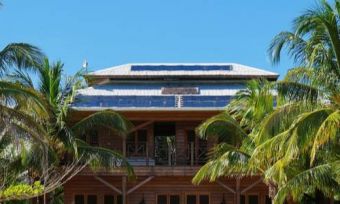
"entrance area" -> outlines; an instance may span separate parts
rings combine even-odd
[[[155,159],[156,165],[166,165],[171,166],[176,164],[176,147],[175,143],[176,131],[176,124],[173,122],[158,122],[154,124],[154,132],[155,154]]]

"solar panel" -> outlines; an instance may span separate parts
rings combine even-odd
[[[139,107],[175,107],[176,103],[175,102],[175,96],[78,96],[73,106],[78,107],[120,107],[125,108],[132,107],[130,108]]]
[[[182,96],[182,107],[217,107],[224,107],[228,104],[232,97],[230,96]]]
[[[131,71],[227,71],[232,69],[232,66],[230,65],[132,65],[131,67]]]

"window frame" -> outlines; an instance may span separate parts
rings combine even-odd
[[[200,196],[202,195],[206,195],[208,196],[209,204],[211,204],[211,193],[209,192],[204,191],[202,192],[186,192],[185,195],[184,200],[184,204],[187,204],[187,196],[190,195],[195,195],[196,197],[196,204],[200,204]]]
[[[183,204],[183,194],[181,192],[175,193],[177,192],[173,193],[168,193],[158,192],[160,193],[156,193],[156,202],[154,203],[158,204],[158,196],[166,196],[166,204],[170,204],[170,196],[179,196],[179,201],[180,203],[178,204]]]

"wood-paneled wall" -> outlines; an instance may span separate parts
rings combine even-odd
[[[181,204],[185,204],[185,195],[192,194],[208,194],[210,197],[210,204],[221,204],[223,196],[225,200],[225,204],[235,204],[235,194],[229,191],[217,183],[203,183],[199,185],[193,185],[191,182],[192,177],[178,177],[165,176],[161,177],[155,177],[151,180],[127,196],[127,204],[139,204],[144,197],[144,199],[146,204],[157,204],[157,195],[171,194],[170,195],[181,195]],[[98,195],[98,204],[102,204],[104,195],[109,194],[117,195],[118,193],[109,188],[99,181],[93,176],[77,176],[64,185],[64,190],[65,204],[73,204],[74,196],[78,194],[87,195]],[[260,183],[248,190],[245,194],[258,195],[259,197],[260,204],[265,204],[265,196],[267,193],[267,188],[265,184]],[[122,177],[114,176],[101,176],[101,178],[119,189],[122,187]],[[257,181],[259,177],[250,177],[250,178],[241,179],[240,190],[241,191]],[[138,177],[138,179],[127,182],[127,191],[135,186],[148,177]],[[236,189],[236,182],[234,178],[220,180],[222,183],[233,189]]]

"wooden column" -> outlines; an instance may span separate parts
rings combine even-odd
[[[235,202],[236,204],[240,204],[240,197],[241,193],[240,186],[240,178],[236,178],[236,191],[235,195],[236,197]]]
[[[127,204],[127,198],[126,194],[127,196],[126,190],[127,178],[128,177],[124,176],[122,178],[122,204]]]

